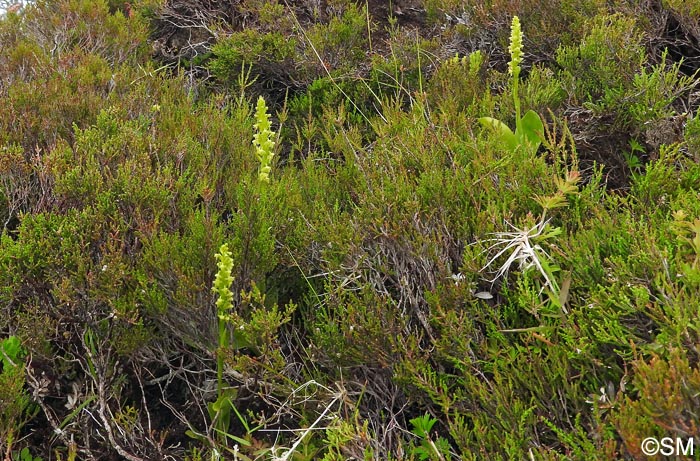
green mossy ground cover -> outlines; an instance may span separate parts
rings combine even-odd
[[[700,66],[700,12],[679,1],[646,3],[575,0],[528,2],[428,0],[400,1],[146,1],[40,0],[0,18],[0,459],[440,460],[643,460],[641,441],[647,437],[700,438],[700,99],[696,73]],[[516,130],[518,113],[535,112],[544,123],[538,141],[506,146],[483,117]],[[525,36],[516,100],[509,71],[511,20],[518,15]]]

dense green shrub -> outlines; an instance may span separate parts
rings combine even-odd
[[[645,59],[641,33],[636,27],[634,18],[618,15],[614,16],[599,16],[591,21],[589,30],[578,46],[562,47],[557,54],[557,61],[562,69],[561,77],[571,97],[581,102],[603,100],[612,92],[623,90],[631,86],[635,74],[641,67]]]

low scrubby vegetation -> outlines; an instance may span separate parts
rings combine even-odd
[[[527,2],[431,0],[398,1],[38,0],[0,18],[0,410],[0,457],[4,460],[347,460],[482,460],[647,459],[640,446],[646,437],[700,438],[700,89],[700,11],[681,1],[637,2],[574,0]]]

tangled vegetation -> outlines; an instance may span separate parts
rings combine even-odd
[[[646,437],[700,438],[700,160],[700,9],[680,0],[638,2],[579,0],[528,2],[449,0],[36,0],[0,17],[0,354],[0,460],[20,460],[569,460],[645,460],[641,443]]]

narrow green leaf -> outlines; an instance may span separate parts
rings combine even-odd
[[[214,428],[215,431],[220,434],[233,440],[241,445],[246,446],[251,446],[251,442],[247,440],[237,436],[231,434],[226,431],[216,428]]]
[[[207,442],[207,438],[204,436],[193,431],[188,429],[185,432],[186,435],[191,438],[202,442]]]

